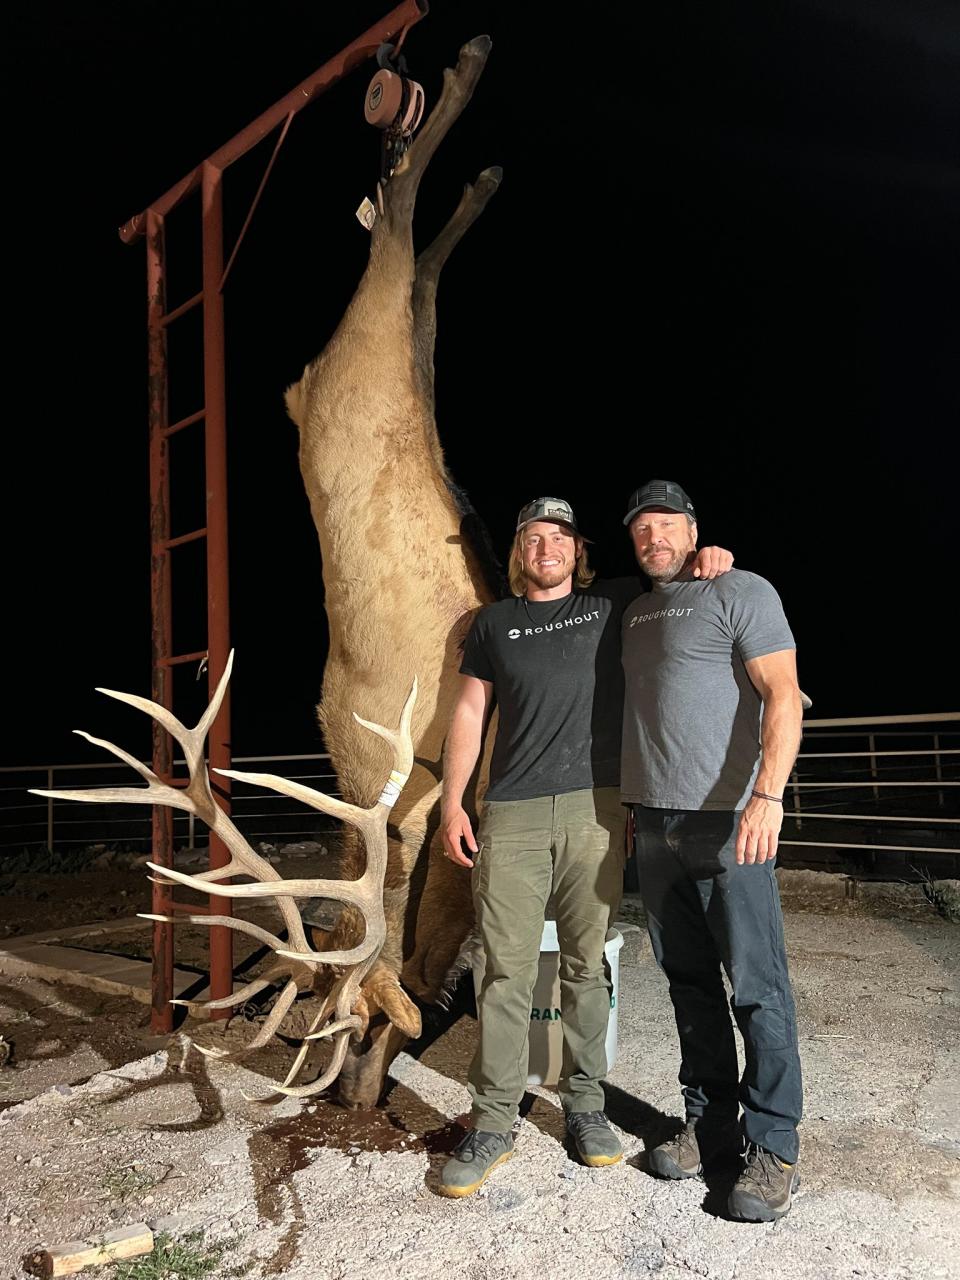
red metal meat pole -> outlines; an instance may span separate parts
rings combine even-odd
[[[123,242],[132,243],[145,233],[147,241],[148,340],[151,520],[152,694],[155,702],[173,710],[172,667],[205,655],[172,653],[171,583],[170,551],[176,546],[205,536],[207,545],[208,639],[208,678],[211,697],[224,669],[230,646],[228,571],[226,433],[223,277],[223,172],[270,133],[375,53],[382,43],[395,41],[428,12],[427,0],[405,0],[198,166],[118,230]],[[175,433],[202,420],[205,427],[206,527],[171,539],[168,439]],[[200,185],[201,189],[203,266],[202,290],[170,313],[166,313],[165,217]],[[204,408],[174,424],[168,424],[168,368],[166,331],[169,324],[200,303],[203,307]],[[158,1033],[172,1030],[173,936],[171,924],[155,923],[153,937],[152,1029]],[[232,932],[225,927],[210,929],[210,997],[217,1000],[232,992]],[[229,690],[209,735],[209,758],[213,768],[231,767]],[[156,805],[153,816],[153,861],[171,867],[173,854],[172,812]],[[159,777],[169,780],[173,769],[170,737],[155,724],[153,734],[153,767]],[[169,885],[154,884],[152,912],[167,916],[177,909]],[[210,836],[210,867],[225,866],[230,856],[218,838]],[[223,807],[229,812],[230,782],[216,774],[213,781]],[[229,899],[212,898],[208,909],[215,914],[230,914]]]

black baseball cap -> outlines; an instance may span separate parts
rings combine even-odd
[[[671,481],[651,480],[633,492],[628,501],[628,510],[623,522],[625,526],[630,524],[634,517],[643,510],[658,507],[688,515],[692,520],[696,520],[695,510],[689,497],[679,485]]]
[[[579,534],[575,516],[572,508],[569,503],[562,499],[553,497],[540,497],[526,504],[520,511],[518,515],[516,528],[518,532],[528,523],[540,520],[561,522],[569,526],[575,533]]]

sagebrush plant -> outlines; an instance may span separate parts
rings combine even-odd
[[[920,884],[923,895],[942,918],[954,923],[960,923],[960,889],[957,882],[935,880],[927,871],[921,875]]]
[[[165,1175],[166,1169],[162,1172],[150,1171],[135,1164],[109,1170],[101,1180],[102,1188],[123,1201],[133,1195],[147,1191],[158,1185]]]
[[[225,1271],[219,1268],[224,1256],[240,1242],[236,1238],[205,1246],[202,1231],[194,1231],[177,1240],[166,1233],[157,1234],[153,1253],[115,1264],[112,1280],[199,1280],[212,1275],[222,1278],[242,1276],[248,1269],[248,1264]]]

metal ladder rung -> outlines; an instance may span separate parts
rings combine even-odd
[[[183,429],[195,423],[204,419],[206,415],[206,409],[204,408],[186,417],[173,424],[161,429],[160,433],[162,438],[166,439]]]
[[[199,529],[183,535],[165,541],[162,545],[164,551],[168,551],[173,548],[188,543],[199,540],[207,536],[207,528],[205,526]]]
[[[164,314],[160,318],[160,324],[166,327],[179,317],[193,309],[194,307],[203,302],[204,294],[204,290],[199,291],[199,292],[172,311]]]
[[[160,659],[158,665],[168,667],[202,659],[208,658],[208,652],[205,650],[197,652],[169,657]]]

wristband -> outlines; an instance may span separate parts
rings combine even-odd
[[[752,796],[773,802],[783,804],[783,800],[782,797],[773,796],[756,790],[752,790],[751,793]]]

